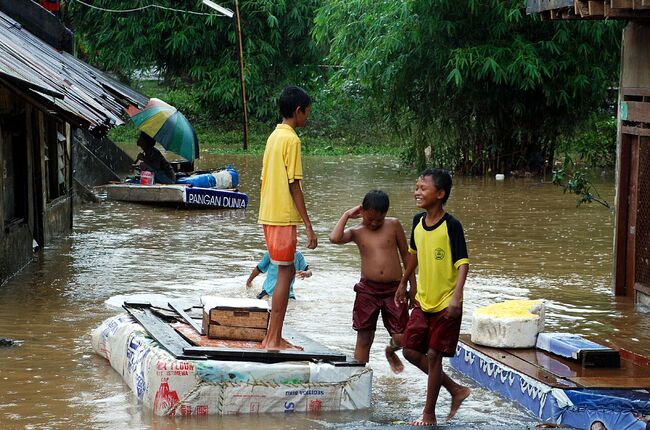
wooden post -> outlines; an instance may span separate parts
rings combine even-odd
[[[243,135],[243,149],[247,151],[248,145],[248,120],[246,96],[245,81],[245,74],[243,52],[241,27],[240,18],[239,4],[238,0],[235,0],[236,23],[238,40],[238,50],[240,66],[241,93],[243,108],[243,124],[244,128]]]

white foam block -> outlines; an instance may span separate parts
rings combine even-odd
[[[476,344],[493,347],[510,348],[530,348],[536,345],[537,336],[544,328],[545,308],[543,300],[510,300],[476,309],[473,314],[471,333],[471,341]]]

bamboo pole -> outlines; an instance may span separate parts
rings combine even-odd
[[[238,41],[238,51],[240,66],[241,95],[243,107],[243,124],[244,128],[243,135],[243,149],[247,151],[248,145],[248,119],[245,84],[245,73],[243,53],[242,38],[239,5],[238,0],[235,0],[236,21]]]

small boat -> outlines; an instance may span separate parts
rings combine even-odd
[[[450,361],[452,366],[484,387],[518,403],[528,409],[539,419],[550,424],[579,429],[644,430],[650,427],[650,360],[624,350],[617,351],[607,348],[573,349],[582,361],[571,358],[569,354],[536,348],[495,348],[478,345],[472,342],[469,335],[461,335],[455,356]]]
[[[168,416],[214,415],[300,412],[314,414],[326,411],[350,411],[370,408],[372,371],[362,363],[349,360],[345,355],[330,349],[285,327],[283,334],[288,347],[281,350],[266,350],[261,348],[260,342],[240,340],[210,339],[201,333],[204,309],[202,305],[177,300],[169,303],[144,303],[124,302],[123,308],[128,312],[108,319],[92,332],[92,345],[95,352],[109,361],[111,366],[119,373],[140,401],[156,415]]]
[[[192,208],[221,208],[242,209],[247,207],[248,201],[248,195],[237,190],[238,180],[238,173],[230,166],[225,169],[212,172],[196,174],[177,179],[176,184],[151,184],[144,180],[133,179],[128,182],[109,184],[105,186],[108,200],[136,202],[150,204],[181,206]]]

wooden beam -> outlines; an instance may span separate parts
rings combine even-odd
[[[632,9],[634,8],[634,4],[633,0],[610,0],[610,5],[611,9]]]
[[[627,114],[626,118],[621,117],[621,119],[625,121],[645,123],[650,123],[650,103],[639,102],[633,101],[624,101],[620,103],[622,104],[621,109],[622,113],[626,108]]]
[[[603,16],[604,14],[604,5],[603,1],[588,1],[588,3],[589,15],[594,16]]]
[[[589,16],[589,11],[588,2],[584,0],[575,0],[574,5],[574,11],[575,15],[580,15],[578,16],[584,17]]]
[[[646,136],[650,137],[650,129],[648,128],[644,128],[629,126],[621,126],[621,134],[625,135],[638,136]]]
[[[620,89],[623,96],[637,96],[641,97],[646,96],[650,96],[650,88],[642,88],[628,87],[624,87]]]

